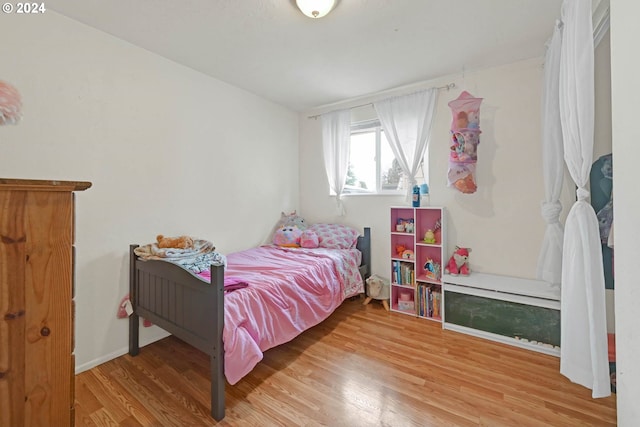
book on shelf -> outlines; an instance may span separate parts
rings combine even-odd
[[[417,298],[418,304],[418,315],[424,317],[437,318],[441,318],[441,291],[430,286],[420,285],[417,290],[418,294]]]
[[[414,276],[415,273],[413,264],[399,261],[393,261],[394,281],[395,284],[409,286],[413,285],[415,277]]]

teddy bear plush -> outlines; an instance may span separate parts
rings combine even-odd
[[[157,244],[158,248],[167,248],[190,249],[194,249],[194,242],[192,237],[188,236],[170,237],[166,237],[162,235],[157,235]]]
[[[465,248],[456,246],[453,254],[450,258],[445,269],[445,272],[453,276],[457,276],[459,274],[467,277],[470,273],[469,262],[468,264],[469,253],[471,252],[471,248]]]

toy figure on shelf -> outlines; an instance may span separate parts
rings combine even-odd
[[[429,257],[424,265],[425,275],[429,280],[439,281],[441,276],[441,265]]]
[[[428,229],[425,233],[424,240],[425,243],[431,244],[435,244],[436,242],[435,234],[433,230],[432,229]]]
[[[413,250],[411,250],[407,249],[402,252],[401,257],[404,259],[414,259],[414,254]]]
[[[441,244],[439,243],[442,242],[441,233],[442,235],[441,224],[441,219],[439,219],[435,222],[434,229],[435,243],[437,244]]]
[[[405,229],[405,232],[409,233],[413,233],[414,231],[414,220],[412,219],[408,219],[410,220],[406,220],[404,225]]]
[[[471,252],[471,248],[465,248],[456,246],[453,254],[449,260],[444,272],[456,277],[459,274],[467,277],[470,273],[469,262],[468,264],[469,253]]]

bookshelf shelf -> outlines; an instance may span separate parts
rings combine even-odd
[[[393,312],[408,314],[435,321],[442,322],[442,281],[444,249],[444,209],[440,207],[392,207],[390,214],[390,235],[391,239],[390,256],[391,284],[390,307]]]

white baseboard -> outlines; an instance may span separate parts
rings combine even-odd
[[[91,369],[99,365],[114,359],[128,353],[129,349],[127,346],[108,354],[92,360],[88,362],[81,365],[77,365],[75,368],[75,373],[76,375],[80,373]],[[158,337],[149,338],[140,340],[140,348],[164,338],[172,334],[165,332],[164,334]]]
[[[443,325],[443,329],[450,330],[498,342],[550,355],[560,357],[560,347],[550,347],[538,344],[534,344],[529,342],[516,339],[497,334],[450,323],[444,322]]]

